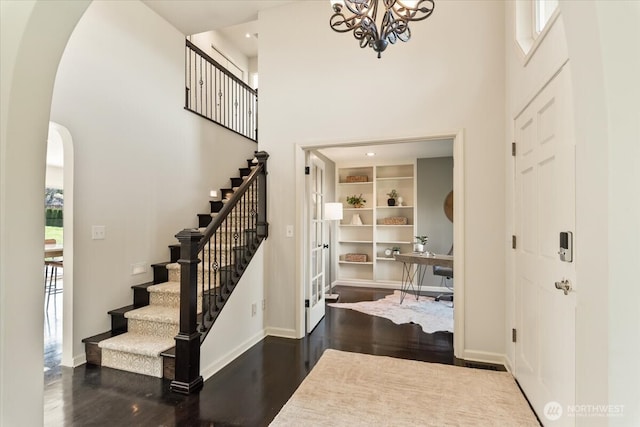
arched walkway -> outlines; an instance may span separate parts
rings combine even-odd
[[[52,92],[59,61],[72,31],[89,4],[85,1],[50,2],[38,1],[34,2],[2,2],[0,15],[2,20],[1,54],[2,80],[0,99],[1,104],[0,217],[1,236],[0,245],[0,408],[2,425],[43,425],[43,353],[44,295],[42,291],[42,244],[44,232],[44,216],[42,212],[46,162],[46,148]]]
[[[73,213],[74,201],[74,163],[73,142],[71,134],[66,127],[54,122],[50,122],[49,127],[49,132],[50,138],[53,134],[62,141],[64,162],[63,183],[65,199],[63,216],[64,220],[63,226],[65,239],[64,240],[64,261],[65,265],[64,278],[63,307],[62,357],[61,366],[73,367],[73,270],[73,245],[74,231],[73,227],[74,221]]]

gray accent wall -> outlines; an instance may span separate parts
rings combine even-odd
[[[426,158],[417,160],[417,177],[416,181],[417,199],[417,210],[416,229],[418,235],[427,235],[429,238],[426,249],[434,253],[447,254],[453,243],[453,224],[444,214],[444,202],[446,197],[453,188],[453,157],[440,157],[438,158]],[[441,282],[441,277],[432,275],[432,268],[429,267],[425,275],[423,285],[430,286],[439,286]]]

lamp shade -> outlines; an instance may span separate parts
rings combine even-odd
[[[342,203],[325,203],[324,208],[324,220],[343,220],[343,207]]]

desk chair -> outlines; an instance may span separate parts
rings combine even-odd
[[[450,298],[453,303],[453,290],[452,286],[447,286],[447,280],[453,280],[453,267],[448,267],[433,265],[433,276],[441,276],[441,284],[442,285],[452,292],[438,295],[435,299],[435,301],[439,301],[443,298]],[[453,245],[448,253],[448,255],[453,255]]]
[[[45,263],[45,276],[44,287],[46,298],[46,309],[48,309],[50,297],[53,293],[54,294],[62,293],[63,289],[57,287],[58,268],[63,268],[63,257],[59,257],[55,258],[45,258],[44,265]],[[57,243],[55,239],[45,239],[45,245],[55,244]],[[49,276],[49,269],[51,269],[51,273]]]

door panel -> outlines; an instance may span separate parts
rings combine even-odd
[[[324,316],[325,308],[324,290],[325,286],[325,244],[325,227],[323,217],[325,177],[324,172],[324,163],[311,153],[309,157],[310,171],[307,194],[309,195],[309,235],[307,240],[309,245],[309,258],[307,262],[307,275],[306,298],[308,305],[306,310],[307,316],[306,320],[307,332],[311,332]]]
[[[543,424],[551,423],[554,414],[544,415],[545,406],[550,402],[557,402],[565,413],[553,425],[574,425],[574,418],[567,416],[567,408],[575,403],[575,264],[559,260],[559,232],[575,230],[575,144],[571,133],[572,117],[567,65],[531,102],[514,123],[518,151],[515,160],[515,231],[519,240],[515,255],[517,341],[515,345],[515,375]],[[554,285],[564,279],[569,280],[573,289],[566,295]]]

